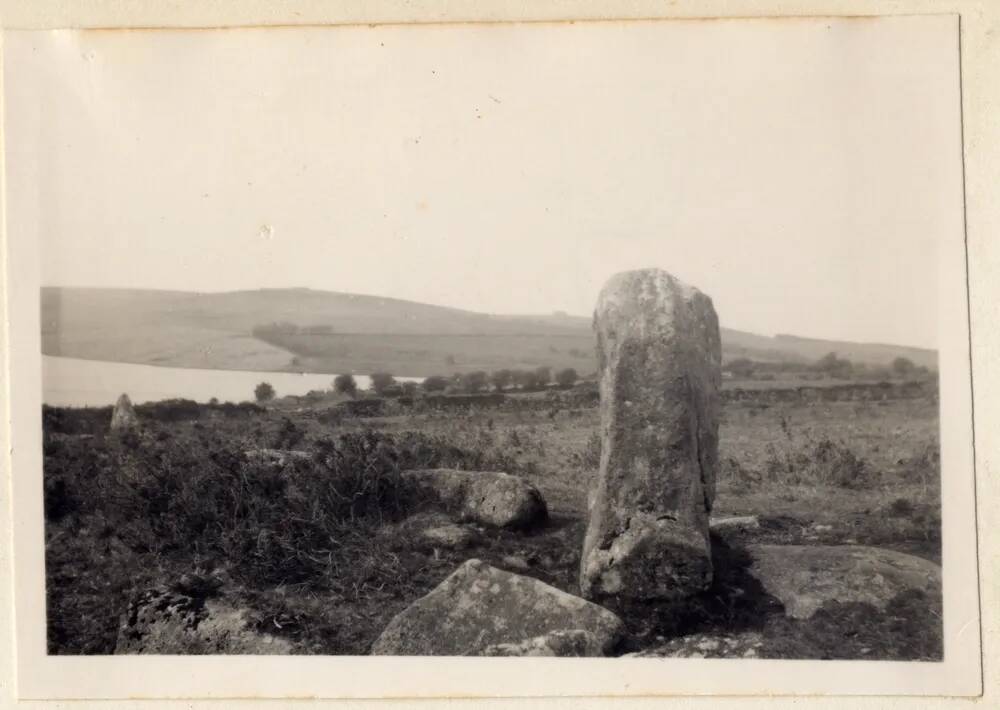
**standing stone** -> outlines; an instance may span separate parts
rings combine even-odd
[[[594,317],[600,371],[601,463],[581,560],[581,590],[587,598],[620,602],[675,601],[703,590],[711,583],[712,572],[709,541],[709,515],[714,497],[718,446],[719,392],[721,381],[721,344],[717,317],[710,298],[661,270],[651,269],[617,274],[606,284],[599,297]]]
[[[110,428],[112,432],[119,432],[136,429],[139,425],[139,421],[135,411],[128,395],[123,393],[118,399],[113,411]]]

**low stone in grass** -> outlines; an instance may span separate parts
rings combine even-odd
[[[258,449],[251,449],[244,451],[244,456],[249,462],[264,465],[268,465],[278,467],[283,467],[287,464],[296,461],[310,461],[311,457],[310,453],[305,451],[280,449],[262,448]]]
[[[896,595],[910,591],[919,591],[932,596],[941,594],[941,570],[938,565],[925,559],[890,550],[863,546],[750,545],[747,549],[752,560],[748,572],[758,580],[765,590],[784,605],[786,615],[795,619],[808,619],[827,602],[853,602],[868,603],[882,611]]]
[[[467,471],[448,469],[423,469],[406,471],[402,475],[405,483],[413,489],[417,496],[428,502],[437,504],[461,521],[473,522],[494,527],[513,528],[526,528],[544,521],[547,517],[546,503],[538,490],[522,478],[501,472]]]
[[[253,631],[247,610],[238,608],[219,599],[187,594],[162,586],[141,593],[132,599],[120,621],[115,654],[146,654],[167,655],[190,654],[288,654],[293,650],[289,641]]]
[[[528,655],[600,655],[609,653],[623,636],[626,630],[620,618],[608,610],[550,586],[538,580],[497,569],[476,558],[464,563],[437,587],[393,618],[371,648],[372,655],[417,655],[440,656],[490,655],[514,655],[518,650]]]
[[[475,531],[460,525],[450,523],[423,529],[420,533],[419,541],[432,548],[448,549],[465,549],[475,544],[481,538]]]
[[[128,395],[124,392],[118,399],[113,410],[110,427],[110,431],[119,433],[138,429],[140,425],[138,417]]]
[[[457,524],[446,515],[440,512],[422,512],[408,517],[399,522],[383,527],[379,534],[391,540],[395,548],[412,547],[423,549],[465,549],[482,541],[482,534],[472,526]]]

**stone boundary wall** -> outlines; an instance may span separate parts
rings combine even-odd
[[[410,413],[445,413],[495,409],[501,411],[544,411],[598,407],[600,394],[595,390],[567,390],[540,397],[525,397],[500,393],[490,393],[459,395],[431,395],[427,396],[356,400],[340,403],[335,407],[348,416],[371,417]],[[895,383],[883,382],[879,383],[846,383],[841,385],[785,387],[762,389],[731,388],[720,391],[722,403],[766,404],[785,403],[865,402],[918,399],[938,400],[938,387],[936,382],[917,382]]]
[[[317,418],[329,412],[359,418],[378,417],[392,414],[469,412],[478,410],[521,411],[549,411],[561,409],[583,409],[597,407],[599,403],[598,391],[578,390],[552,391],[548,396],[528,397],[498,393],[486,393],[470,395],[436,395],[385,399],[373,398],[345,401],[325,410],[309,412],[305,415]],[[761,389],[725,388],[720,392],[722,404],[740,403],[754,405],[783,403],[864,402],[922,399],[938,402],[938,382],[882,383],[852,383],[822,387],[807,386]],[[217,412],[227,417],[246,417],[265,412],[264,408],[252,403],[208,405],[181,400],[168,400],[163,402],[136,405],[135,409],[140,418],[167,421],[198,419],[203,411]],[[62,433],[93,434],[106,431],[111,417],[112,407],[80,408],[66,408],[43,405],[43,417],[46,430]]]
[[[853,401],[865,402],[929,398],[936,402],[938,397],[938,387],[936,382],[917,382],[895,383],[882,382],[882,383],[863,384],[853,383],[821,387],[817,386],[801,386],[793,388],[751,389],[734,388],[721,390],[722,402],[773,403],[785,402],[800,403]]]

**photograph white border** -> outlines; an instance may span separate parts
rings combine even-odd
[[[7,292],[9,359],[12,464],[14,549],[18,650],[18,695],[23,698],[92,697],[368,697],[376,687],[378,697],[485,697],[510,695],[515,683],[518,695],[649,695],[705,693],[754,694],[790,693],[867,695],[909,693],[978,694],[980,681],[979,630],[976,572],[975,487],[971,476],[945,477],[943,558],[945,563],[945,663],[761,661],[629,659],[392,659],[389,672],[386,659],[322,657],[172,657],[49,657],[44,655],[44,607],[30,604],[45,587],[38,553],[43,541],[40,474],[40,361],[37,254],[28,238],[7,231]],[[954,314],[967,312],[964,244],[947,251],[942,262],[942,325],[941,371],[942,471],[972,471],[972,445],[968,323]]]

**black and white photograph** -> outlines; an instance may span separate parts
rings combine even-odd
[[[632,660],[654,675],[674,660],[729,660],[750,677],[770,661],[870,664],[895,662],[915,677],[938,678],[965,654],[954,629],[978,621],[975,584],[956,583],[976,561],[942,543],[969,533],[972,477],[958,33],[954,16],[893,18],[404,25],[186,30],[76,30],[7,32],[4,49],[7,221],[12,279],[23,278],[25,377],[11,376],[12,393],[28,403],[37,473],[16,493],[38,501],[14,512],[31,519],[25,556],[37,555],[38,624],[22,629],[46,657],[381,657],[478,658],[507,669],[511,657],[601,659],[598,673],[622,674]]]

